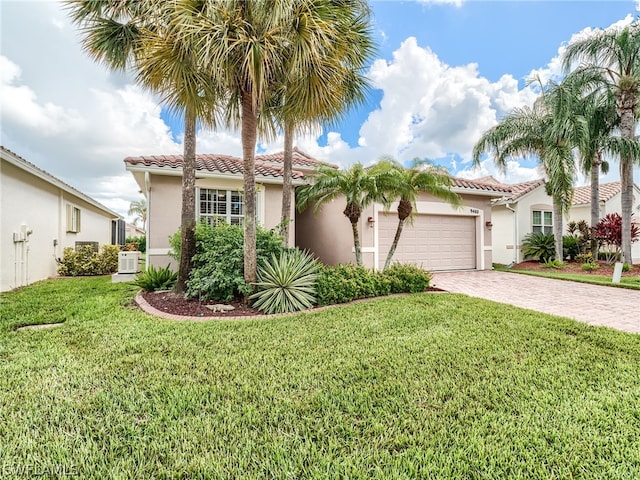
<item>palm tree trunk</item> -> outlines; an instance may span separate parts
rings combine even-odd
[[[244,219],[244,280],[249,284],[254,284],[256,280],[257,263],[256,240],[256,197],[255,174],[255,150],[257,138],[257,116],[251,92],[242,91],[242,115],[241,134],[243,154],[244,182],[244,200],[245,204]]]
[[[386,270],[390,265],[394,254],[400,239],[403,229],[405,223],[405,219],[399,219],[396,232],[392,243],[385,262],[384,269]]]
[[[633,168],[632,159],[622,155],[620,162],[621,198],[622,234],[622,261],[632,265],[631,244],[631,230],[633,195]],[[633,140],[635,137],[635,130],[636,124],[634,113],[637,106],[637,91],[629,90],[623,90],[620,95],[618,103],[620,116],[620,128],[621,136]]]
[[[564,261],[563,256],[563,212],[559,202],[555,198],[553,201],[553,226],[554,234],[556,259],[559,261]]]
[[[359,237],[358,222],[351,222],[353,236],[354,242],[354,246],[356,259],[356,263],[358,266],[362,266],[362,259],[360,239]]]
[[[599,204],[599,194],[600,186],[599,181],[600,167],[602,163],[602,152],[598,151],[592,163],[591,170],[591,226],[591,235],[592,235],[590,248],[594,261],[597,261],[598,257],[598,242],[594,236],[595,227],[599,221],[600,217]]]
[[[196,224],[195,205],[196,140],[196,115],[192,112],[186,109],[185,116],[184,151],[183,156],[181,231],[181,241],[180,260],[177,283],[175,287],[176,293],[184,293],[191,269],[192,263],[192,259],[196,252],[195,229]]]
[[[283,238],[283,243],[285,247],[289,247],[289,225],[291,221],[291,208],[292,184],[293,128],[290,122],[286,122],[284,136],[284,155],[283,178],[282,209],[280,230]]]

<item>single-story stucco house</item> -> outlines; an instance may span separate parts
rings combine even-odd
[[[124,220],[115,212],[4,147],[0,146],[0,230],[1,272],[0,291],[8,291],[56,275],[57,265],[56,259],[62,257],[64,247],[74,247],[77,242],[96,242],[100,244],[121,244],[124,240]]]
[[[454,190],[462,196],[464,205],[458,209],[428,195],[419,198],[413,224],[406,226],[394,257],[395,261],[418,264],[430,270],[475,269],[490,269],[492,265],[491,244],[491,200],[503,196],[509,192],[508,188],[455,178]],[[170,249],[168,238],[179,229],[181,214],[181,182],[183,158],[179,155],[162,156],[125,157],[125,168],[132,173],[146,198],[148,207],[147,254],[148,263],[154,266],[177,265],[168,255]],[[196,162],[196,214],[199,220],[221,218],[232,224],[241,224],[243,216],[243,165],[241,159],[226,155],[198,154]],[[355,262],[351,225],[343,214],[344,202],[339,198],[323,206],[315,215],[312,208],[297,214],[292,203],[293,227],[289,229],[289,243],[311,251],[326,264],[351,263]],[[258,223],[269,230],[280,224],[283,178],[283,153],[256,156],[257,212]],[[363,261],[367,267],[382,268],[394,234],[397,221],[395,210],[385,212],[381,205],[373,205],[363,212],[359,226],[363,250]],[[305,184],[305,178],[320,164],[328,165],[295,148],[293,158],[293,187]]]
[[[543,179],[514,184],[503,184],[492,177],[484,177],[481,181],[510,189],[511,193],[499,199],[494,200],[492,206],[493,226],[492,230],[493,242],[493,262],[504,264],[518,263],[523,260],[522,249],[522,242],[525,236],[533,232],[553,233],[553,209],[552,198],[546,193]],[[590,225],[590,186],[575,187],[571,209],[564,220],[565,230],[568,222],[584,220]],[[600,184],[600,218],[610,213],[621,212],[621,186],[620,181]],[[640,204],[640,188],[634,184],[633,212],[638,212]],[[634,263],[640,262],[640,242],[634,242],[632,246],[632,258]],[[635,218],[640,216],[636,213]]]

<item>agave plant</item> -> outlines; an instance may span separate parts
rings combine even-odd
[[[175,285],[178,277],[178,273],[171,270],[169,265],[162,268],[155,268],[154,266],[150,265],[145,272],[139,273],[133,283],[146,291],[168,290],[173,288]]]
[[[315,285],[319,264],[310,254],[296,249],[283,251],[279,256],[272,255],[271,262],[262,262],[258,269],[257,274],[256,292],[249,298],[256,301],[252,305],[268,314],[298,311],[312,307],[315,302]]]

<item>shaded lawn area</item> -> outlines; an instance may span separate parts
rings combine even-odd
[[[640,336],[591,326],[454,294],[422,294],[378,300],[288,317],[237,321],[177,322],[154,318],[128,306],[136,290],[125,284],[111,284],[104,278],[51,280],[0,297],[0,467],[7,478],[31,478],[34,472],[70,472],[82,478],[364,478],[639,478],[640,466]],[[15,325],[65,320],[63,327],[40,331],[13,331]]]

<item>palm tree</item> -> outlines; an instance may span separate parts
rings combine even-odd
[[[613,133],[619,124],[616,110],[615,97],[607,90],[593,89],[594,82],[598,84],[599,74],[595,79],[591,70],[579,69],[568,75],[563,82],[578,100],[579,115],[585,120],[587,128],[581,142],[577,146],[579,153],[579,164],[583,172],[590,175],[590,201],[591,217],[590,222],[592,233],[600,218],[599,197],[599,173],[608,173],[609,165],[605,158],[605,154],[614,155],[621,155],[629,148],[636,148],[627,141]],[[592,257],[597,258],[598,250],[598,242],[592,235],[591,246]]]
[[[638,118],[637,113],[640,102],[640,34],[640,21],[637,20],[624,28],[599,31],[588,37],[567,46],[563,58],[564,68],[568,71],[578,62],[586,62],[588,66],[582,67],[599,75],[603,89],[611,92],[615,95],[621,136],[630,141],[634,141]],[[627,152],[621,156],[620,163],[622,234],[622,249],[623,261],[632,264],[631,247],[631,231],[633,192],[633,163],[640,162],[640,158]]]
[[[210,71],[202,67],[202,62],[193,46],[187,43],[189,39],[181,35],[179,29],[182,12],[177,2],[155,2],[151,0],[108,0],[97,2],[89,0],[67,0],[66,4],[74,23],[80,26],[83,36],[82,45],[91,57],[113,70],[133,69],[140,85],[160,95],[163,101],[173,110],[184,115],[185,123],[183,164],[181,229],[181,250],[178,280],[175,288],[179,293],[185,290],[191,267],[191,260],[195,252],[195,211],[196,121],[215,126],[215,103],[218,93]]]
[[[225,91],[225,122],[233,128],[240,127],[243,153],[245,209],[244,244],[244,279],[251,285],[256,281],[255,178],[255,151],[258,134],[267,139],[273,134],[273,125],[269,120],[266,107],[273,101],[275,91],[283,85],[300,85],[283,81],[290,74],[295,80],[302,72],[309,73],[309,67],[327,66],[327,60],[337,56],[339,62],[346,59],[340,48],[344,48],[344,42],[339,41],[339,32],[345,31],[340,20],[326,21],[331,12],[341,12],[351,3],[338,0],[265,0],[253,2],[242,0],[181,0],[180,36],[188,39],[185,43],[201,54],[204,67],[215,76],[214,83]],[[295,48],[296,29],[313,24],[310,47]],[[293,118],[299,118],[309,105],[286,103],[297,113]],[[323,103],[329,91],[323,89],[315,101]]]
[[[343,213],[351,222],[357,266],[362,264],[361,246],[359,234],[358,224],[362,211],[373,202],[382,202],[387,201],[378,187],[378,176],[365,169],[361,163],[355,163],[345,170],[339,170],[326,166],[319,166],[311,177],[311,184],[300,187],[296,190],[297,207],[300,212],[304,210],[313,203],[315,213],[325,203],[339,196],[344,196],[346,200],[346,206]]]
[[[554,234],[557,260],[563,258],[562,236],[563,232],[563,215],[570,207],[573,194],[573,182],[575,166],[572,150],[575,140],[568,136],[575,133],[576,128],[570,128],[560,122],[554,122],[552,103],[562,97],[551,95],[539,97],[532,107],[516,109],[504,117],[500,123],[484,133],[474,147],[473,158],[475,165],[479,164],[481,155],[487,151],[493,151],[496,164],[501,168],[505,168],[507,159],[516,156],[536,155],[548,178],[547,189],[553,199],[554,219]],[[570,121],[577,121],[574,117]]]
[[[128,212],[128,215],[132,216],[135,215],[133,223],[137,226],[139,219],[142,223],[143,228],[146,228],[147,212],[147,203],[145,198],[142,199],[137,201],[131,202]]]
[[[288,241],[289,226],[291,217],[293,137],[296,132],[303,132],[314,127],[318,121],[328,124],[335,122],[352,106],[363,101],[370,82],[362,74],[374,51],[369,25],[369,7],[365,1],[358,0],[353,2],[329,2],[326,6],[319,2],[312,5],[318,11],[315,19],[313,15],[304,15],[304,22],[298,22],[289,45],[291,52],[288,56],[291,63],[284,69],[285,76],[276,92],[273,110],[284,133],[284,156],[281,231],[285,245]]]
[[[428,193],[457,207],[461,204],[461,199],[458,194],[451,191],[452,180],[446,169],[432,165],[426,161],[415,158],[410,168],[406,168],[394,159],[390,158],[384,158],[371,168],[372,173],[379,175],[378,186],[384,193],[387,202],[399,199],[397,210],[398,216],[398,223],[395,235],[384,265],[384,270],[389,267],[402,233],[406,220],[411,220],[416,200],[420,193]]]

